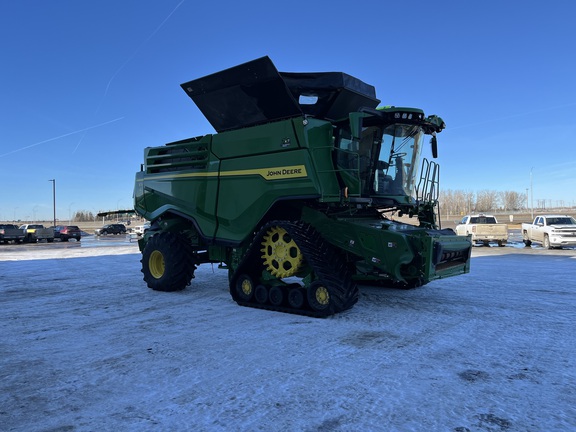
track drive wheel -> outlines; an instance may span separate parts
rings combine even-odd
[[[190,282],[193,276],[195,268],[190,248],[184,237],[178,234],[169,232],[162,232],[151,237],[147,243],[142,254],[142,272],[144,275],[144,280],[150,289],[167,292],[183,290]]]
[[[285,278],[293,276],[298,272],[302,265],[304,259],[302,253],[294,240],[285,229],[279,226],[272,226],[264,236],[261,245],[262,258],[267,269],[273,276],[280,278]]]

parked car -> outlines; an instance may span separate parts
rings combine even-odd
[[[54,226],[54,237],[59,239],[64,242],[68,241],[69,239],[73,238],[80,242],[81,238],[81,231],[78,226]]]
[[[118,235],[119,234],[125,234],[127,230],[126,229],[125,225],[121,224],[109,224],[105,225],[101,228],[95,230],[95,235],[98,236],[110,234]]]
[[[29,243],[35,243],[41,240],[45,240],[50,243],[54,241],[54,232],[52,228],[46,228],[41,224],[25,224],[18,227],[26,231],[26,237],[24,238],[24,242]]]
[[[150,221],[146,222],[142,225],[139,225],[134,228],[134,232],[139,236],[142,236],[150,227]]]
[[[11,241],[15,243],[22,243],[26,237],[27,233],[24,229],[19,229],[16,225],[10,224],[0,224],[0,243],[7,243]]]

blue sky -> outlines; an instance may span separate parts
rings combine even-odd
[[[77,210],[97,211],[131,207],[134,176],[143,161],[143,148],[214,132],[179,84],[268,54],[281,72],[343,71],[375,86],[382,104],[417,107],[444,118],[448,128],[438,136],[442,189],[515,191],[525,193],[532,177],[534,200],[547,200],[547,204],[576,205],[576,36],[574,32],[576,3],[571,1],[438,1],[295,1],[283,3],[264,1],[219,1],[167,0],[159,2],[137,0],[92,2],[23,0],[0,5],[1,86],[0,111],[0,219],[52,219],[52,179],[56,179],[57,218],[66,219]]]

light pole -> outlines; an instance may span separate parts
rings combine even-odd
[[[116,222],[118,223],[119,221],[119,204],[122,200],[122,198],[120,198],[119,200],[118,198],[116,210],[117,220]]]
[[[533,166],[530,171],[530,181],[531,199],[531,216],[532,222],[534,219],[534,215],[533,196],[533,181],[532,176]]]
[[[53,183],[53,226],[56,226],[56,196],[55,179],[48,180]]]
[[[73,204],[75,204],[73,201],[69,206],[69,224],[71,224],[71,208]]]

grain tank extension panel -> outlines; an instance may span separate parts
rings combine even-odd
[[[347,117],[350,112],[358,111],[362,107],[375,108],[380,101],[376,98],[374,87],[344,73],[338,72],[308,73],[290,73],[278,72],[271,60],[266,56],[180,85],[198,107],[217,132],[231,130],[296,116],[307,115],[330,120],[339,120]],[[299,104],[300,96],[309,96],[318,98],[315,103]]]

